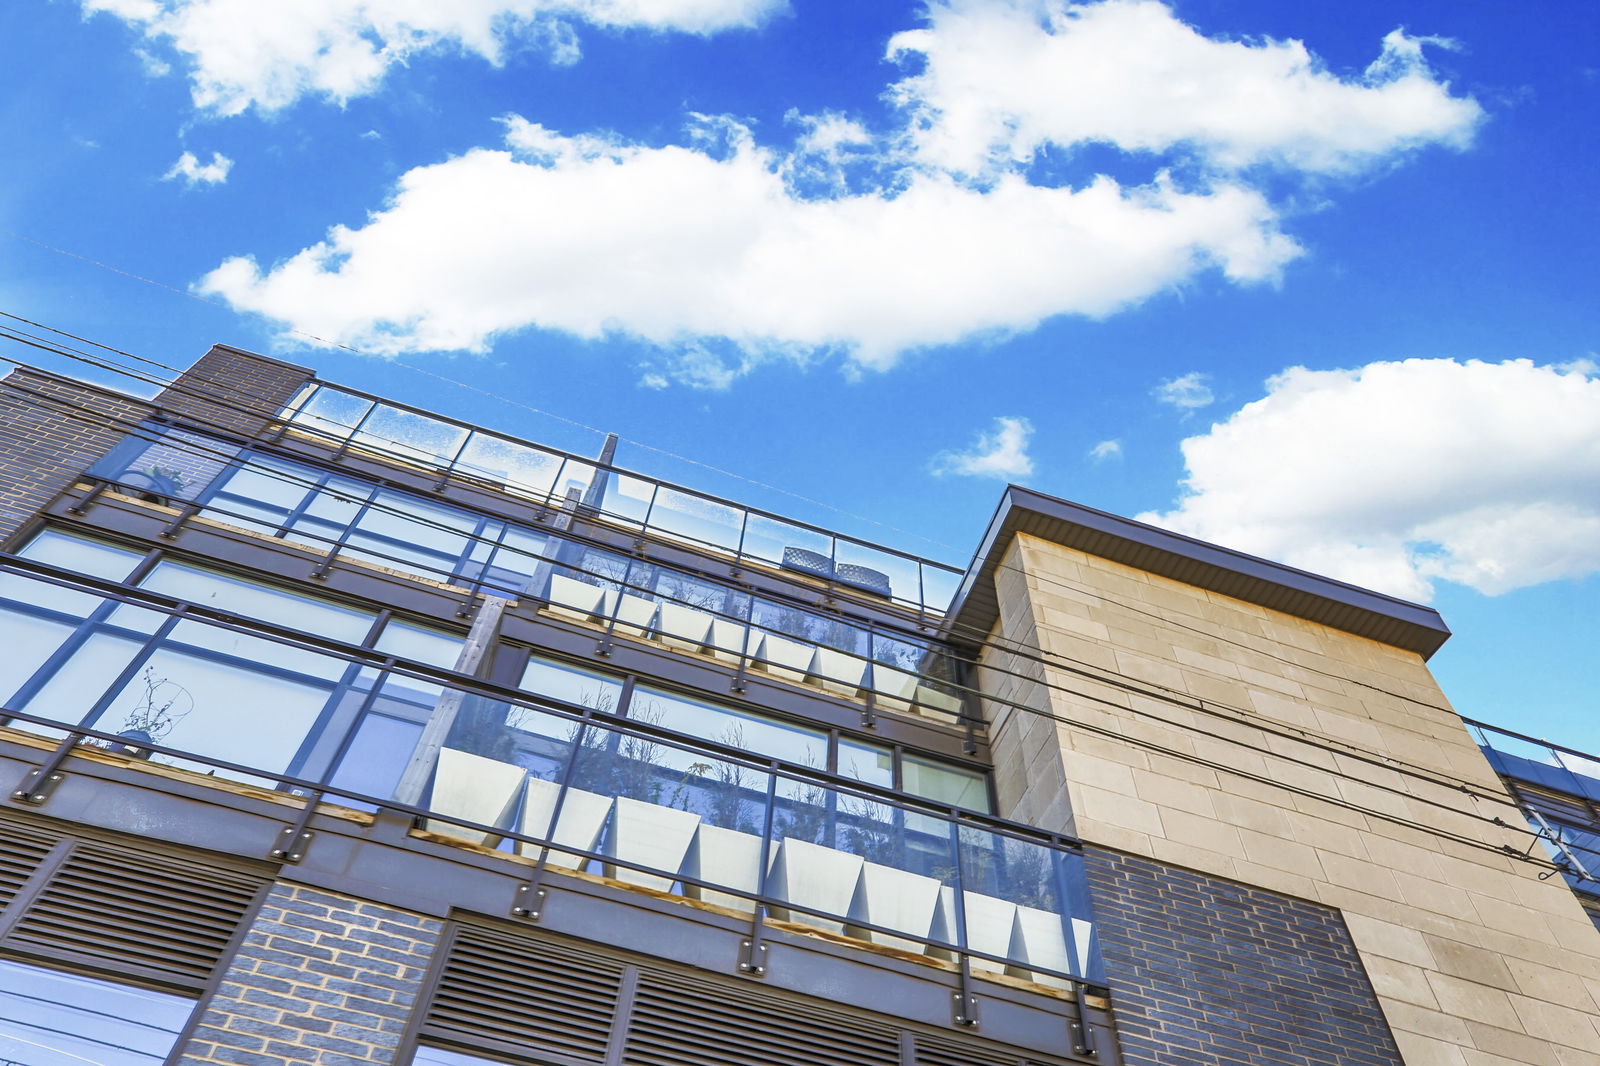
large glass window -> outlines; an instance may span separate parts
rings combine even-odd
[[[0,635],[15,634],[18,654],[6,657],[0,667],[7,708],[120,735],[133,753],[143,744],[157,744],[270,773],[321,780],[337,764],[334,784],[387,796],[410,754],[406,739],[414,741],[442,693],[439,686],[367,668],[307,646],[277,641],[12,574],[0,586]],[[153,591],[359,646],[364,645],[447,669],[456,663],[462,638],[454,633],[393,618],[378,628],[378,612],[188,564],[164,559],[139,582]],[[94,540],[53,531],[40,534],[21,554],[94,570],[104,577],[125,578],[140,556]],[[218,772],[237,779],[269,784],[268,779],[231,771]]]
[[[169,1055],[195,1004],[190,999],[0,959],[0,1060],[31,1066],[157,1066]]]

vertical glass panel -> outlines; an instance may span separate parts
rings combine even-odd
[[[372,407],[372,402],[349,394],[328,386],[322,386],[294,412],[292,420],[295,425],[319,434],[324,434],[336,441],[344,440]]]
[[[305,740],[332,692],[332,683],[274,675],[217,662],[174,648],[163,648],[151,656],[144,668],[124,687],[95,725],[113,733],[143,734],[142,739],[271,772],[284,772]]]
[[[418,461],[429,466],[441,466],[449,462],[466,439],[469,430],[417,413],[382,404],[367,419],[353,439],[356,443],[403,458]]]
[[[738,551],[744,517],[742,509],[662,486],[657,495],[648,520],[652,531],[732,553]]]
[[[0,959],[0,1059],[21,1066],[159,1066],[168,1056],[194,1007],[193,1000]]]
[[[331,682],[342,676],[350,664],[311,648],[255,636],[193,620],[179,621],[163,643],[163,647],[176,647],[204,658],[233,660],[243,669],[261,668],[285,671]]]
[[[342,531],[353,522],[373,492],[374,487],[367,483],[343,477],[329,477],[302,513],[306,517],[318,519],[328,527]]]
[[[618,713],[622,686],[620,679],[545,659],[530,658],[518,687],[528,692],[607,713]]]
[[[609,520],[634,526],[644,525],[656,483],[608,470],[604,473],[605,485],[600,506],[603,517]]]
[[[142,438],[150,438],[148,444],[126,460],[108,466],[104,463],[95,465],[96,472],[153,501],[192,500],[206,490],[238,452],[239,448],[198,433],[177,429],[166,429],[150,426],[127,439],[124,444],[136,444]]]
[[[985,814],[992,813],[987,784],[987,776],[980,772],[950,765],[908,753],[903,758],[902,767],[904,779],[902,787],[906,793]]]
[[[629,717],[691,736],[699,737],[768,757],[819,769],[826,769],[828,737],[824,731],[795,726],[739,709],[711,704],[660,690],[641,686],[635,690],[628,712]]]
[[[103,604],[104,598],[92,593],[68,588],[43,579],[8,571],[0,573],[0,598],[78,618],[86,617]],[[95,574],[95,568],[113,571],[99,576],[121,579],[131,568],[136,557],[131,553],[117,552],[115,557],[107,557],[93,551],[84,553],[80,558],[74,559],[75,551],[70,545],[59,545],[53,540],[36,555],[32,544],[20,554],[46,562]],[[57,552],[48,551],[55,546],[67,549]],[[84,545],[94,544],[85,540]]]
[[[442,668],[453,669],[459,657],[464,638],[461,634],[392,619],[385,626],[375,646],[377,650]]]
[[[960,572],[943,569],[928,565],[922,565],[921,570],[923,586],[922,596],[924,605],[930,610],[943,613],[947,611],[959,587],[964,575]]]
[[[569,459],[563,464],[557,483],[554,487],[554,494],[557,500],[563,499],[569,492],[576,491],[581,498],[585,494],[595,475],[595,470],[591,465],[577,460]]]
[[[916,602],[919,591],[917,563],[913,560],[843,539],[838,539],[835,579],[840,584],[866,593],[904,601]]]
[[[841,737],[838,743],[838,763],[837,772],[842,776],[868,784],[889,788],[894,788],[893,751],[888,747]]]
[[[362,720],[330,782],[333,786],[377,798],[391,797],[424,729],[422,723],[375,713],[368,715]]]
[[[0,658],[0,699],[7,708],[12,706],[11,697],[74,631],[75,626],[46,620],[9,609],[0,609],[0,646],[6,650]]]
[[[31,539],[18,554],[26,558],[93,576],[111,580],[120,580],[127,576],[142,556],[141,553],[104,542],[56,530],[44,530]]]
[[[832,575],[833,544],[831,536],[755,514],[749,514],[746,526],[743,550],[744,556],[761,560],[813,577],[825,579]]]
[[[303,501],[308,492],[314,491],[319,472],[310,468],[267,457],[253,457],[248,463],[235,471],[219,487],[219,492],[247,499],[263,506],[281,511],[285,517]]]
[[[562,463],[561,456],[480,432],[474,432],[454,468],[457,474],[481,479],[493,485],[516,489],[521,494],[544,500],[551,494]]]
[[[537,567],[542,560],[549,538],[533,531],[519,526],[507,526],[498,548],[493,549],[492,563],[483,571],[482,582],[487,586],[515,596],[525,592]],[[463,574],[470,578],[473,574]]]
[[[336,640],[356,644],[362,643],[376,616],[370,612],[218,572],[173,562],[163,562],[141,583],[142,587],[195,603],[215,607]]]
[[[69,724],[77,724],[127,665],[143,643],[143,639],[135,640],[100,632],[88,638],[30,700],[17,709]]]
[[[1047,846],[972,827],[960,829],[962,875],[968,947],[1004,959],[1003,969],[1010,975],[1058,985],[1064,982],[1051,974],[1083,974],[1092,970],[1093,928],[1080,893],[1073,888],[1071,866],[1077,858]]]

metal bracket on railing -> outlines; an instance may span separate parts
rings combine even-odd
[[[109,482],[100,479],[81,500],[67,509],[67,513],[77,516],[82,516],[94,505],[100,495],[110,487]]]
[[[739,972],[755,977],[764,977],[767,971],[767,946],[761,941],[764,930],[765,904],[757,904],[750,932],[742,941],[738,968]]]
[[[1071,1032],[1073,1052],[1078,1055],[1097,1056],[1097,1050],[1092,1037],[1086,1002],[1087,994],[1087,986],[1081,983],[1077,983],[1074,990],[1075,1010],[1074,1016],[1068,1020]]]
[[[198,514],[201,508],[196,504],[191,503],[183,507],[178,515],[165,527],[158,533],[162,538],[171,540],[176,539],[179,533],[188,520]]]
[[[512,916],[526,919],[537,923],[541,917],[548,891],[542,887],[542,868],[536,868],[534,874],[528,881],[517,886],[510,912]]]
[[[875,689],[867,688],[864,704],[861,710],[860,725],[864,728],[875,729],[877,722],[875,710]]]
[[[297,863],[302,860],[316,833],[308,827],[316,808],[323,798],[323,792],[315,791],[305,796],[305,802],[295,821],[281,830],[267,857],[286,863]]]
[[[61,768],[69,754],[83,740],[83,734],[71,733],[62,741],[43,764],[27,773],[10,796],[14,801],[36,805],[42,804],[53,792],[65,775]]]
[[[953,1022],[958,1026],[975,1029],[980,1025],[977,999],[972,988],[970,959],[964,953],[960,960],[958,974],[958,989],[952,993],[953,1001]]]
[[[309,576],[314,579],[321,580],[325,579],[327,574],[333,563],[338,558],[340,545],[336,544],[320,561]]]

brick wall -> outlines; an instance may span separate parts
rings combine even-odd
[[[1267,1063],[1289,1066],[1397,1066],[1400,1058],[1344,923],[1332,909],[1162,863],[1091,847],[1085,856],[1125,1066],[1228,1066]]]
[[[128,424],[136,424],[150,410],[145,402],[111,393],[74,380],[20,368],[0,382],[0,545],[6,542],[86,468],[105,454],[126,433]]]
[[[310,370],[236,349],[216,345],[188,369],[174,385],[161,393],[154,402],[161,409],[252,436],[261,432],[281,409],[314,374]]]
[[[441,922],[403,910],[282,882],[273,887],[177,1061],[185,1066],[204,1063],[237,1066],[371,1066],[391,1063],[441,930]]]

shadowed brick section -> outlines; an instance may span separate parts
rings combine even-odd
[[[437,940],[441,922],[403,910],[281,882],[274,886],[177,1061],[185,1065],[207,1063],[235,1066],[352,1066],[391,1063]]]
[[[313,375],[310,370],[218,344],[154,400],[161,409],[250,436],[258,436]]]
[[[1142,858],[1089,847],[1085,854],[1122,1056],[1127,1066],[1398,1066],[1401,1059],[1339,913],[1319,905]]]
[[[149,410],[147,403],[104,391],[88,384],[19,367],[0,382],[0,543],[4,542],[73,482],[82,471],[106,454]]]

